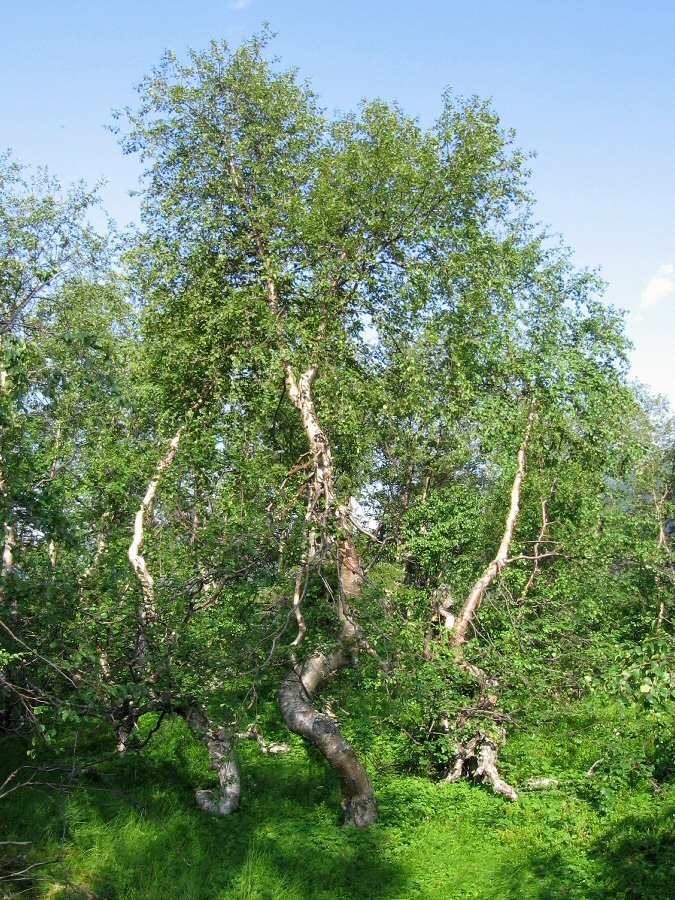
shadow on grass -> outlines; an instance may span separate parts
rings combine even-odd
[[[536,848],[521,854],[503,867],[499,879],[500,887],[494,895],[507,900],[521,900],[526,897],[535,900],[550,900],[563,897],[589,900],[675,900],[675,829],[673,825],[675,806],[642,815],[628,815],[607,823],[601,835],[585,846],[565,849],[565,841],[561,839],[561,847],[557,849]]]
[[[675,897],[675,804],[671,804],[669,808],[660,810],[658,815],[630,815],[623,818],[598,841],[591,850],[589,855],[597,864],[605,891],[602,896],[632,900],[642,898],[665,900]]]
[[[164,729],[143,754],[105,763],[64,787],[45,785],[18,792],[0,806],[2,839],[33,840],[29,861],[53,859],[61,852],[68,877],[91,897],[171,900],[175,898],[321,900],[440,898],[444,900],[547,900],[555,897],[675,900],[675,834],[672,826],[675,804],[659,798],[626,795],[631,806],[601,819],[583,800],[557,796],[524,798],[515,806],[469,785],[440,786],[412,776],[376,778],[381,821],[365,832],[341,827],[340,789],[324,760],[298,743],[290,755],[264,757],[252,741],[239,745],[244,793],[241,812],[223,819],[196,810],[193,792],[215,783],[205,751],[178,722]],[[71,896],[53,886],[64,881],[62,868],[47,871],[53,878],[49,896]]]
[[[242,748],[243,795],[241,811],[225,819],[199,812],[194,805],[194,790],[206,786],[202,765],[196,773],[191,746],[184,755],[174,746],[171,758],[125,760],[126,774],[110,773],[80,800],[72,798],[70,812],[78,824],[72,828],[72,839],[77,848],[72,857],[89,860],[87,867],[78,866],[77,882],[100,898],[268,898],[374,898],[407,896],[404,867],[385,858],[386,834],[376,826],[364,832],[340,826],[340,792],[331,773],[299,749],[287,757],[264,757],[254,748]]]

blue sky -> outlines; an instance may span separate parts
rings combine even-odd
[[[204,48],[213,38],[237,45],[268,21],[277,34],[272,50],[311,81],[328,111],[353,109],[363,96],[397,100],[407,112],[429,125],[439,111],[442,89],[449,84],[457,93],[491,98],[504,126],[516,128],[518,145],[538,154],[531,164],[537,218],[563,237],[579,266],[598,267],[608,284],[607,301],[628,311],[627,332],[635,344],[632,374],[675,399],[675,0],[381,0],[13,0],[0,0],[0,149],[11,147],[16,157],[29,165],[46,165],[63,181],[108,179],[102,196],[109,212],[123,224],[137,216],[137,201],[127,197],[139,174],[136,160],[122,155],[114,136],[105,129],[112,109],[136,104],[133,86],[151,69],[167,46],[182,55],[187,47]]]

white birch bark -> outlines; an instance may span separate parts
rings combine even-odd
[[[144,664],[147,649],[146,626],[156,619],[154,579],[141,552],[145,536],[145,518],[151,515],[154,501],[162,476],[172,463],[186,428],[184,423],[179,428],[170,443],[167,452],[157,463],[154,475],[149,484],[134,519],[133,537],[128,550],[128,558],[140,583],[142,591],[142,599],[139,613],[136,645],[131,663],[132,669],[137,669]],[[212,381],[191,408],[191,413],[195,414],[203,405],[209,392],[213,386]]]
[[[315,654],[293,669],[280,688],[279,703],[286,726],[314,743],[326,757],[341,780],[346,822],[366,827],[377,818],[377,808],[368,777],[356,754],[342,736],[333,719],[317,712],[312,703],[314,693],[328,677],[349,661],[343,647],[355,643],[358,633],[348,607],[348,601],[361,593],[362,573],[346,512],[335,504],[335,494],[332,479],[333,466],[330,444],[319,424],[311,393],[311,386],[319,367],[315,363],[297,379],[282,344],[280,348],[287,360],[283,366],[287,395],[300,415],[309,445],[314,467],[308,502],[307,522],[315,521],[317,533],[324,533],[329,515],[333,514],[342,535],[336,543],[341,594],[338,598],[341,646],[327,656]],[[266,276],[268,309],[275,322],[284,314],[277,283],[274,279],[264,238],[254,218],[252,204],[232,159],[229,166],[233,182],[247,209],[256,250]],[[300,606],[300,583],[296,582],[292,606],[299,626],[295,647],[305,635],[305,625]],[[315,549],[310,545],[306,558],[305,569]],[[317,341],[319,345],[326,326],[322,322]]]
[[[487,688],[496,686],[484,672],[463,657],[462,646],[466,640],[466,633],[488,587],[509,562],[509,553],[520,509],[521,488],[525,477],[525,462],[536,412],[536,403],[534,397],[531,402],[524,438],[517,454],[517,470],[512,484],[509,510],[499,548],[494,558],[486,568],[467,596],[453,628],[450,632],[450,644],[458,648],[457,664],[476,678],[480,686],[480,698],[478,706],[488,705],[491,709],[497,701],[496,695],[486,697]],[[499,748],[505,744],[506,736],[504,731],[500,742],[496,741],[493,736],[479,728],[473,737],[463,743],[458,743],[450,771],[445,780],[452,782],[459,780],[465,773],[475,780],[489,781],[494,791],[512,801],[518,801],[517,792],[498,774],[497,763]],[[448,620],[450,605],[447,600],[437,608]]]
[[[155,604],[154,581],[153,577],[149,571],[141,550],[144,540],[144,528],[145,518],[151,514],[154,501],[161,478],[164,472],[172,463],[186,426],[181,426],[171,441],[167,453],[157,464],[154,475],[150,482],[134,520],[133,538],[128,550],[128,558],[141,584],[143,595],[143,602],[141,612],[141,619],[144,625],[155,613]]]
[[[487,589],[508,563],[508,555],[520,509],[521,488],[525,477],[525,462],[536,411],[536,401],[532,399],[524,438],[517,455],[517,469],[512,486],[509,511],[500,545],[496,555],[486,568],[465,599],[463,607],[458,616],[451,634],[451,643],[455,646],[459,646],[465,642],[468,629]]]
[[[287,727],[313,743],[324,755],[339,778],[342,788],[345,823],[365,828],[377,819],[377,806],[370,780],[356,753],[342,735],[334,719],[313,707],[314,696],[324,682],[351,661],[347,649],[358,642],[358,631],[349,604],[360,596],[363,577],[360,562],[351,532],[347,511],[335,503],[335,494],[332,477],[333,465],[330,444],[318,421],[310,388],[317,372],[317,366],[313,365],[297,379],[289,363],[284,368],[288,397],[300,414],[314,464],[314,470],[308,503],[307,521],[313,518],[321,526],[325,526],[330,515],[336,518],[340,536],[336,542],[340,590],[338,605],[341,645],[329,654],[316,653],[308,657],[302,665],[296,665],[279,690],[279,705]],[[299,602],[299,582],[295,583],[294,610]],[[307,559],[315,555],[315,537],[310,543]]]
[[[14,529],[10,521],[3,521],[3,542],[2,565],[0,573],[0,604],[5,601],[5,582],[13,570],[14,560],[13,552],[15,545],[15,536]],[[8,500],[6,479],[4,469],[4,461],[2,453],[2,434],[0,431],[0,495],[6,505]],[[7,371],[1,361],[2,357],[2,342],[0,338],[0,396],[5,395],[9,390],[8,386],[9,380]],[[15,620],[18,614],[18,610],[14,602],[10,614],[11,620]]]
[[[195,797],[197,805],[201,810],[225,817],[238,809],[241,795],[241,781],[233,750],[233,734],[222,726],[216,726],[202,707],[193,706],[189,708],[180,708],[176,711],[183,716],[195,736],[204,743],[208,751],[211,769],[218,773],[219,791],[207,790],[197,791]]]

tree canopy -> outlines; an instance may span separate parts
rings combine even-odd
[[[647,711],[662,749],[672,722],[673,422],[668,410],[628,381],[623,316],[603,303],[598,276],[574,268],[569,253],[534,222],[525,157],[488,102],[445,94],[437,121],[427,129],[392,103],[364,102],[356,112],[327,117],[310,87],[266,57],[265,33],[234,50],[217,42],[182,63],[170,52],[139,88],[139,106],[119,114],[122,147],[144,161],[142,224],[123,244],[95,235],[86,217],[95,196],[80,186],[67,194],[41,174],[33,180],[6,156],[0,163],[0,290],[1,300],[0,491],[5,540],[0,591],[2,724],[41,741],[99,721],[122,756],[143,747],[142,717],[181,717],[206,747],[219,784],[196,792],[198,806],[213,813],[230,814],[241,802],[236,741],[253,736],[264,750],[284,750],[284,727],[319,749],[340,780],[346,822],[366,827],[377,819],[377,801],[361,752],[386,743],[404,768],[451,782],[468,775],[514,801],[518,792],[500,776],[497,760],[511,723],[536,730],[552,706],[602,691]]]

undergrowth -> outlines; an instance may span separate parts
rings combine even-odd
[[[606,728],[581,707],[536,735],[513,734],[504,756],[504,772],[521,790],[521,800],[513,805],[470,783],[447,785],[393,771],[391,763],[362,748],[372,773],[380,810],[380,822],[364,832],[341,827],[339,787],[321,758],[295,741],[289,754],[264,757],[252,741],[238,745],[243,777],[242,811],[223,820],[200,812],[193,804],[194,791],[214,781],[204,750],[192,740],[180,721],[165,722],[143,753],[120,760],[105,757],[109,747],[90,734],[80,734],[77,756],[102,757],[88,769],[72,769],[64,752],[57,760],[54,750],[32,762],[16,739],[4,738],[1,762],[5,775],[23,765],[12,784],[32,778],[33,782],[5,796],[0,805],[3,840],[32,843],[1,846],[0,888],[6,897],[168,898],[331,900],[354,898],[499,898],[675,898],[675,790],[666,785],[657,793],[647,778],[604,778],[600,766],[591,778],[584,774],[606,744]],[[559,783],[544,792],[526,789],[528,777],[555,777]],[[37,864],[21,881],[15,874]]]

